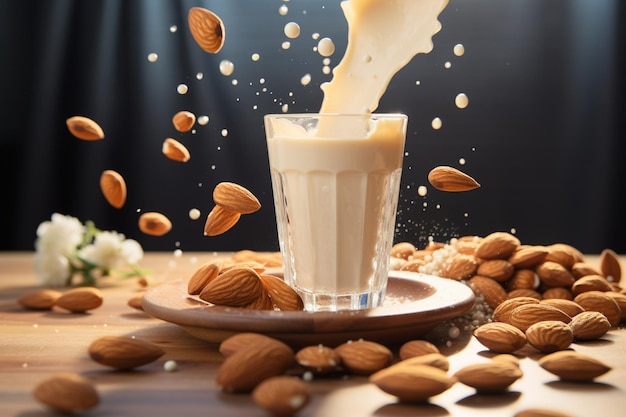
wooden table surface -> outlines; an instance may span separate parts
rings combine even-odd
[[[17,305],[16,298],[38,287],[32,268],[32,253],[0,253],[0,416],[31,417],[55,415],[33,398],[32,392],[37,383],[56,372],[74,371],[92,380],[101,396],[101,404],[84,415],[95,416],[149,416],[153,417],[196,416],[268,416],[252,400],[249,394],[226,394],[219,391],[214,382],[217,369],[223,360],[215,345],[196,339],[176,325],[161,321],[127,305],[128,299],[142,289],[134,279],[103,283],[104,305],[86,314],[72,314],[62,310],[28,311]],[[312,402],[298,415],[323,417],[400,416],[512,416],[518,411],[533,407],[550,408],[574,417],[603,416],[624,416],[626,411],[626,330],[622,327],[613,329],[599,341],[571,345],[573,349],[601,359],[614,369],[591,383],[564,383],[540,367],[536,361],[541,355],[528,346],[519,352],[524,375],[503,394],[493,395],[477,394],[473,389],[458,383],[446,392],[432,398],[429,403],[417,405],[402,404],[369,383],[365,377],[351,376],[331,378],[315,378],[311,383],[313,393]],[[91,341],[105,335],[127,335],[151,341],[164,349],[167,353],[156,361],[132,371],[114,371],[92,361],[86,352]],[[157,283],[188,276],[202,263],[217,255],[209,253],[147,253],[140,265],[152,270],[151,279]],[[449,359],[452,373],[466,365],[488,360],[485,348],[469,335],[462,334],[446,347],[448,322],[424,337],[436,344]],[[163,367],[165,360],[175,360],[178,365],[175,372],[166,372]]]

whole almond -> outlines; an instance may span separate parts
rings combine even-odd
[[[318,345],[308,346],[301,349],[297,352],[295,357],[298,364],[304,368],[318,375],[323,375],[332,373],[338,370],[341,365],[341,358],[337,352],[333,348],[320,344]]]
[[[74,312],[83,312],[95,309],[101,306],[103,302],[103,294],[99,289],[92,287],[77,287],[69,290],[63,293],[56,301],[55,306],[67,310]]]
[[[439,349],[432,343],[425,340],[421,340],[411,340],[404,343],[400,346],[398,354],[401,360],[407,359],[412,357],[424,355],[432,353],[440,353]]]
[[[224,265],[221,271],[221,273],[225,272],[233,268],[246,267],[250,268],[254,270],[260,275],[264,273],[266,269],[265,265],[257,260],[249,259],[250,260],[240,261],[236,262],[230,265]]]
[[[569,316],[573,318],[580,313],[584,312],[584,309],[578,304],[571,300],[563,299],[542,299],[539,303],[550,305],[559,309],[566,313]]]
[[[215,186],[213,193],[213,199],[216,204],[221,207],[241,214],[249,214],[255,212],[260,209],[261,206],[257,198],[248,190],[242,186],[231,182],[221,182]]]
[[[247,267],[240,267],[231,269],[219,275],[208,283],[203,289],[199,295],[200,299],[216,305],[235,307],[242,307],[253,302],[263,295],[264,288],[258,273],[252,269]]]
[[[508,260],[502,259],[490,259],[492,260],[487,260],[479,264],[477,269],[476,274],[490,278],[501,283],[506,281],[514,275],[515,269],[513,265]]]
[[[539,359],[538,363],[541,367],[557,376],[562,380],[578,382],[590,381],[608,372],[612,369],[602,362],[590,356],[571,350],[564,350],[549,354]]]
[[[514,267],[518,269],[531,268],[544,261],[545,258],[549,250],[543,246],[525,246],[524,247],[520,247],[507,259]]]
[[[497,392],[506,390],[516,381],[523,376],[520,367],[505,361],[490,361],[492,362],[468,365],[457,371],[454,375],[458,381],[475,389],[480,392]]]
[[[521,305],[528,304],[536,304],[540,301],[532,297],[513,297],[515,298],[510,298],[504,301],[495,308],[492,315],[494,321],[503,322],[509,323],[510,318],[511,314],[514,309]]]
[[[138,222],[139,229],[144,233],[148,235],[157,236],[162,236],[169,232],[172,228],[172,224],[170,220],[163,214],[158,212],[146,212],[140,215]]]
[[[508,298],[521,298],[519,297],[536,298],[534,299],[539,300],[543,299],[543,295],[536,290],[532,289],[522,288],[517,288],[519,289],[515,289],[508,292]]]
[[[335,349],[341,359],[343,367],[347,370],[355,374],[364,375],[369,375],[390,365],[393,358],[393,354],[388,348],[381,344],[371,341],[361,340],[355,341],[348,341],[336,347]]]
[[[609,249],[605,249],[601,252],[600,259],[600,270],[607,280],[611,282],[619,283],[621,279],[621,267],[618,255],[613,250]]]
[[[618,326],[621,320],[621,310],[619,305],[612,297],[601,291],[588,291],[578,295],[573,300],[587,311],[596,311],[600,312],[606,316],[612,326]]]
[[[415,356],[402,360],[403,366],[416,366],[425,365],[435,367],[440,369],[444,371],[449,371],[450,365],[448,358],[444,355],[440,353],[429,353],[423,355]]]
[[[558,263],[568,270],[577,262],[582,262],[584,259],[582,254],[577,249],[570,245],[562,243],[557,243],[547,246],[548,252],[544,260]]]
[[[185,162],[189,161],[191,156],[189,150],[180,142],[172,138],[166,138],[162,145],[162,153],[168,158],[175,161],[181,162]]]
[[[128,306],[137,310],[139,310],[143,311],[143,307],[142,303],[145,292],[146,291],[140,291],[127,300],[127,304]]]
[[[262,294],[253,301],[241,307],[250,310],[274,310],[274,305],[267,291],[263,287]]]
[[[290,286],[281,279],[272,275],[261,275],[260,278],[265,289],[269,295],[273,305],[283,311],[300,311],[304,310],[304,304],[302,299],[298,293]]]
[[[194,271],[188,282],[187,290],[190,295],[196,295],[200,294],[206,285],[211,281],[216,278],[221,270],[222,262],[218,260],[216,261],[211,261],[204,264]]]
[[[116,208],[120,208],[124,206],[127,196],[127,189],[125,181],[122,175],[113,170],[106,170],[102,172],[100,179],[100,189],[105,198],[110,205]]]
[[[196,118],[195,114],[189,111],[178,111],[172,118],[172,122],[176,130],[183,133],[189,131],[193,126],[195,124]]]
[[[239,349],[227,357],[218,370],[216,377],[216,385],[225,392],[250,392],[261,382],[271,377],[282,375],[295,361],[293,349],[278,340],[272,340],[267,342],[256,343]]]
[[[96,389],[89,379],[75,373],[66,372],[55,374],[38,383],[33,392],[34,397],[40,402],[50,408],[59,412],[66,413],[73,413],[85,411],[96,407],[100,401],[99,395]]]
[[[192,7],[188,13],[188,22],[190,31],[197,44],[206,52],[214,54],[220,51],[224,43],[225,35],[225,30],[223,22],[218,15],[207,9],[199,7]]]
[[[569,325],[573,332],[574,340],[580,341],[581,340],[593,340],[601,337],[607,333],[611,327],[611,324],[604,314],[596,311],[585,311],[573,317]]]
[[[242,349],[247,347],[269,342],[283,343],[275,339],[259,333],[249,332],[243,332],[241,333],[237,333],[223,340],[219,346],[219,351],[223,356],[227,357]]]
[[[543,353],[550,353],[566,349],[570,346],[574,339],[573,331],[568,324],[558,321],[545,320],[534,324],[527,329],[525,333],[528,343],[538,350]]]
[[[573,295],[570,290],[571,289],[560,287],[555,287],[553,288],[549,288],[545,290],[542,294],[544,299],[560,299],[573,300]]]
[[[493,309],[494,309],[508,297],[506,292],[500,283],[490,278],[477,275],[469,279],[468,283],[470,287],[477,295],[482,296],[485,302]]]
[[[613,290],[609,282],[603,276],[599,275],[588,275],[580,278],[573,283],[571,289],[573,295],[575,296],[581,293],[589,291],[600,291],[604,292]]]
[[[511,353],[517,351],[526,345],[527,340],[525,334],[521,330],[514,326],[503,322],[493,322],[483,324],[474,331],[474,335],[477,340],[491,351],[498,353]]]
[[[440,273],[441,276],[445,278],[449,278],[457,280],[465,279],[471,277],[475,272],[477,268],[477,262],[473,255],[469,255],[457,254],[447,260]]]
[[[165,351],[153,343],[139,339],[125,336],[103,336],[93,341],[88,348],[88,353],[92,360],[103,365],[119,369],[130,369],[142,366],[154,361],[164,355]]]
[[[411,260],[404,262],[400,268],[399,269],[403,271],[418,272],[420,272],[420,268],[425,265],[426,265],[426,261],[422,259],[411,259]]]
[[[252,392],[252,398],[254,402],[274,416],[290,416],[296,414],[309,403],[311,395],[311,390],[308,384],[296,377],[290,376],[276,376],[267,379],[258,384]]]
[[[603,275],[599,269],[592,265],[586,262],[576,262],[571,269],[572,275],[577,279],[587,275]]]
[[[48,310],[52,308],[62,293],[58,291],[50,289],[37,289],[27,293],[18,298],[17,302],[24,308],[34,310]]]
[[[565,287],[569,288],[575,282],[575,278],[568,269],[561,264],[553,261],[544,261],[535,268],[535,270],[541,281],[541,283],[547,287]]]
[[[408,242],[400,242],[393,245],[391,251],[391,256],[401,258],[406,260],[416,251],[416,247],[412,243]]]
[[[71,134],[79,139],[91,141],[96,140],[104,139],[104,133],[101,127],[92,119],[82,116],[74,116],[66,119],[66,124]]]
[[[620,308],[622,321],[626,320],[626,294],[620,292],[614,291],[607,291],[605,294],[611,297],[617,303]]]
[[[505,286],[508,291],[511,291],[517,289],[532,289],[537,288],[539,283],[539,279],[534,270],[530,269],[516,269],[512,277],[507,281]]]
[[[435,367],[425,365],[405,366],[403,361],[376,372],[369,376],[369,381],[388,394],[396,396],[400,401],[407,402],[422,402],[449,389],[456,382],[456,378],[448,376],[447,372]]]
[[[558,308],[544,304],[537,303],[535,304],[527,304],[521,305],[512,310],[509,320],[509,324],[511,324],[524,332],[532,325],[541,321],[548,320],[560,321],[564,323],[568,323],[571,321],[571,317]]]
[[[441,191],[452,192],[456,192],[469,191],[480,187],[480,185],[475,179],[459,170],[455,168],[447,166],[438,166],[431,170],[428,175],[428,181],[433,187]]]
[[[230,210],[224,208],[216,205],[209,213],[205,222],[204,229],[204,236],[216,236],[224,233],[229,230],[239,221],[241,214],[237,212]]]
[[[511,234],[506,232],[494,232],[483,238],[476,250],[475,255],[476,257],[486,259],[508,259],[516,250],[519,246],[520,242],[518,238]]]

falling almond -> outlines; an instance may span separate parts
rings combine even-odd
[[[187,162],[190,158],[190,154],[187,148],[183,144],[176,140],[171,138],[167,138],[163,143],[162,148],[162,153],[167,157],[172,160],[180,162]]]
[[[196,120],[196,116],[192,112],[186,111],[179,111],[172,117],[172,122],[176,130],[180,132],[186,132],[190,130],[194,125]]]
[[[66,122],[68,128],[71,134],[80,139],[90,141],[104,139],[104,134],[103,129],[92,119],[82,116],[74,116],[67,119]]]
[[[164,215],[160,213],[156,212],[144,212],[139,218],[139,227],[142,232],[149,235],[157,236],[161,236],[167,233],[171,230],[172,226],[171,221]]]
[[[258,199],[248,190],[244,187],[235,183],[229,182],[221,182],[215,186],[213,193],[213,199],[217,206],[242,214],[249,214],[257,211],[260,209],[261,205]]]
[[[121,208],[125,203],[127,195],[127,189],[125,181],[121,174],[113,170],[106,170],[102,172],[100,179],[100,188],[105,198],[110,205],[116,208]]]
[[[428,176],[428,180],[433,187],[441,191],[454,192],[469,191],[480,187],[480,184],[473,179],[473,178],[459,170],[448,166],[439,166],[430,171]]]
[[[212,53],[217,53],[223,47],[225,36],[225,29],[222,20],[214,13],[207,9],[199,7],[193,7],[189,10],[188,17],[188,22],[190,31],[194,39],[197,43],[205,52]]]
[[[241,214],[237,212],[224,208],[216,204],[208,215],[205,223],[204,232],[204,236],[216,236],[224,233],[233,227],[237,223],[240,218]]]

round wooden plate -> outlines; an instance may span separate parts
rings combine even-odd
[[[196,337],[212,343],[219,343],[231,335],[242,332],[257,332],[279,339],[294,347],[322,344],[334,346],[349,340],[364,339],[387,344],[394,344],[420,337],[444,321],[458,316],[472,309],[475,297],[471,289],[464,284],[453,280],[418,273],[399,271],[390,271],[387,292],[383,305],[372,309],[356,311],[322,312],[254,310],[217,306],[205,302],[187,293],[187,280],[175,280],[161,284],[148,290],[144,295],[142,303],[144,311],[155,317],[178,325]]]

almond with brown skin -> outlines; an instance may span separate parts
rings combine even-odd
[[[428,354],[416,356],[402,360],[404,366],[418,366],[425,365],[435,367],[440,369],[444,371],[449,371],[450,365],[448,358],[444,355],[440,353],[430,353]]]
[[[244,348],[269,342],[274,342],[283,343],[275,339],[259,333],[249,332],[243,332],[241,333],[237,333],[223,340],[219,346],[219,351],[223,356],[227,357]]]
[[[304,310],[304,304],[302,299],[298,293],[290,286],[281,279],[272,275],[261,275],[260,277],[263,285],[269,296],[273,305],[283,311],[300,311]]]
[[[543,297],[541,293],[540,294],[537,290],[521,288],[520,289],[516,289],[509,291],[508,295],[508,299],[509,298],[530,297],[539,300],[543,299]]]
[[[600,269],[602,273],[608,281],[612,282],[619,283],[621,279],[621,266],[618,255],[611,249],[605,249],[601,252],[600,259]]]
[[[571,350],[565,350],[549,354],[539,359],[538,363],[541,367],[557,376],[561,379],[566,381],[583,382],[590,381],[606,373],[612,369],[609,366],[594,358],[584,354]]]
[[[216,383],[219,388],[227,392],[250,392],[259,384],[266,379],[283,374],[295,361],[293,349],[281,342],[273,339],[267,342],[262,342],[239,349],[227,357],[218,370],[216,377]]]
[[[218,260],[208,262],[199,267],[192,275],[188,282],[187,290],[190,295],[199,295],[208,283],[217,277],[221,270],[222,266],[222,262]]]
[[[263,295],[264,291],[262,282],[258,273],[251,268],[243,267],[231,269],[219,275],[208,283],[199,294],[199,298],[210,303],[217,305],[235,307],[243,307],[253,302]]]
[[[517,289],[535,289],[539,284],[539,279],[534,270],[530,269],[516,269],[512,277],[506,282],[506,290],[511,291]]]
[[[228,210],[243,214],[249,214],[255,212],[260,209],[261,206],[257,198],[248,190],[242,186],[231,182],[221,182],[215,186],[213,193],[213,201],[219,206]]]
[[[101,127],[92,119],[82,116],[73,116],[66,120],[67,127],[72,135],[79,139],[91,141],[96,140],[104,139],[104,133]]]
[[[297,413],[309,403],[311,395],[311,390],[308,384],[296,377],[290,376],[275,376],[265,380],[256,386],[252,392],[252,398],[254,402],[274,416],[291,416]]]
[[[388,348],[381,344],[372,341],[362,340],[349,341],[338,346],[335,349],[341,359],[343,367],[347,370],[355,374],[364,375],[369,375],[390,365],[393,358],[393,354]]]
[[[476,260],[474,256],[468,255],[458,254],[447,260],[440,273],[442,277],[458,280],[469,278],[474,274],[477,268]]]
[[[502,283],[506,281],[514,275],[515,269],[513,265],[506,260],[502,259],[494,259],[490,260],[487,260],[479,264],[477,269],[476,274],[490,278],[498,282]]]
[[[405,366],[403,361],[376,372],[369,376],[369,381],[388,394],[396,396],[401,402],[423,402],[429,398],[442,393],[447,390],[457,382],[456,378],[448,376],[447,372],[435,367],[425,365]]]
[[[100,188],[103,195],[110,205],[118,209],[124,206],[127,196],[127,190],[126,183],[122,175],[113,170],[106,170],[102,172],[100,179]]]
[[[588,291],[578,295],[573,300],[587,311],[596,311],[600,312],[606,316],[612,326],[618,326],[621,320],[621,310],[618,303],[610,296],[604,292],[598,291]]]
[[[493,322],[483,324],[474,331],[474,335],[477,340],[491,351],[498,353],[511,353],[520,349],[526,344],[527,340],[525,335],[521,330],[514,326],[503,322]]]
[[[559,309],[566,313],[569,316],[573,318],[577,315],[585,311],[580,305],[571,300],[563,299],[542,299],[539,303],[550,305]]]
[[[587,275],[603,275],[599,269],[592,265],[586,262],[576,262],[571,269],[572,275],[577,279]]]
[[[589,291],[600,291],[604,292],[613,290],[610,284],[604,277],[600,275],[588,275],[582,277],[578,279],[572,284],[571,289],[572,294],[576,296],[581,293]]]
[[[323,375],[332,373],[338,370],[341,365],[341,358],[337,352],[332,348],[321,344],[313,346],[308,346],[301,349],[297,352],[295,357],[298,364],[304,368],[318,375]]]
[[[470,287],[477,295],[482,296],[485,302],[493,309],[494,309],[508,297],[506,292],[500,283],[490,278],[477,275],[469,279],[468,283]]]
[[[69,290],[63,293],[56,301],[55,306],[73,312],[80,313],[95,309],[101,306],[103,302],[103,294],[99,289],[92,287],[77,287]]]
[[[187,111],[178,111],[172,118],[172,122],[176,130],[183,133],[188,131],[192,128],[196,121],[196,117],[194,113]]]
[[[504,301],[495,308],[492,315],[494,321],[503,322],[508,323],[510,319],[511,314],[514,309],[521,305],[528,304],[536,304],[540,301],[532,297],[513,297],[515,298],[510,298]]]
[[[428,175],[428,180],[431,185],[438,190],[449,192],[460,192],[473,190],[480,187],[480,185],[475,179],[459,170],[455,168],[447,166],[438,166],[431,170]]]
[[[189,161],[191,156],[189,150],[180,142],[172,138],[166,138],[162,145],[162,153],[168,158],[175,161],[180,162],[185,162]]]
[[[157,212],[146,212],[140,215],[138,222],[139,229],[144,233],[148,235],[157,236],[162,236],[168,233],[172,229],[172,224],[170,220],[164,214]]]
[[[475,254],[476,257],[486,259],[508,259],[516,250],[519,246],[520,242],[518,238],[511,234],[506,232],[494,232],[482,239],[479,246],[477,248]]]
[[[274,305],[267,291],[263,287],[262,293],[259,297],[250,303],[241,307],[250,310],[274,310]]]
[[[241,214],[216,205],[209,213],[206,220],[204,228],[204,236],[216,236],[224,233],[229,230],[239,221]]]
[[[425,340],[413,340],[405,342],[401,345],[398,353],[401,360],[407,359],[412,357],[424,355],[432,353],[440,353],[439,349],[433,344]]]
[[[224,43],[225,35],[225,30],[223,22],[218,15],[207,9],[199,7],[192,7],[188,13],[188,22],[190,31],[197,44],[206,52],[214,54],[220,51]]]
[[[538,350],[543,353],[550,353],[568,348],[574,340],[574,336],[572,330],[569,325],[560,321],[555,321],[545,320],[534,324],[527,329],[525,333],[528,343]]]
[[[50,289],[37,289],[27,293],[18,298],[17,302],[24,308],[32,310],[48,310],[52,308],[62,293],[58,291]]]
[[[549,305],[537,303],[535,304],[527,304],[519,306],[512,310],[509,321],[509,324],[511,324],[524,332],[532,325],[541,321],[547,320],[560,321],[564,323],[568,323],[571,321],[571,317],[557,308]]]
[[[520,368],[514,364],[503,361],[490,361],[492,362],[475,364],[466,366],[457,371],[454,375],[458,381],[475,389],[479,392],[498,392],[507,390],[515,381],[522,377],[522,372]]]
[[[580,341],[581,340],[593,340],[601,337],[607,333],[611,328],[611,324],[604,314],[596,311],[585,311],[573,317],[569,325],[573,332],[574,340]]]
[[[391,251],[391,256],[407,260],[411,256],[413,255],[416,250],[416,248],[412,243],[408,242],[400,242],[393,245]]]
[[[156,345],[150,342],[135,338],[123,336],[103,336],[93,341],[88,348],[88,353],[92,360],[103,365],[118,369],[130,369],[142,366],[154,361],[164,355],[165,351]]]
[[[569,270],[561,264],[553,261],[544,261],[535,268],[535,270],[541,281],[541,283],[547,287],[563,287],[570,288],[575,281],[575,279]]]
[[[561,287],[556,287],[552,288],[548,288],[542,293],[544,299],[558,299],[573,300],[573,295],[569,289]]]
[[[606,294],[607,295],[614,299],[615,303],[616,302],[620,308],[622,321],[626,320],[626,294],[620,292],[614,291],[607,291]]]
[[[76,373],[65,372],[53,375],[38,383],[34,390],[33,394],[36,399],[43,404],[52,409],[62,413],[73,413],[87,411],[97,406],[100,401],[99,395],[96,389],[90,380]]]
[[[508,260],[514,267],[518,269],[531,268],[544,261],[548,251],[544,246],[523,246],[525,247],[520,247],[510,256]]]
[[[426,265],[427,261],[420,259],[412,259],[403,263],[399,270],[405,271],[416,272],[420,272],[420,268],[425,265]]]
[[[142,291],[135,294],[135,295],[128,299],[127,304],[128,306],[137,310],[139,310],[143,311],[143,306],[142,304],[143,298],[145,291]]]
[[[558,263],[564,267],[569,270],[577,262],[582,262],[584,259],[582,253],[572,246],[567,244],[561,243],[558,243],[546,246],[548,253],[544,260]]]

